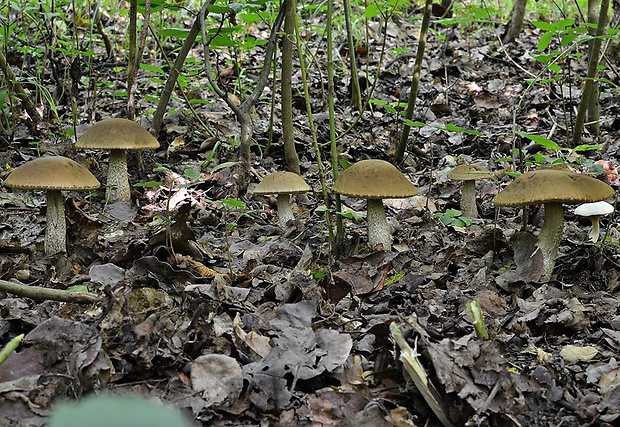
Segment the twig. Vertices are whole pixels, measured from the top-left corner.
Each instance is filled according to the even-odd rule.
[[[101,301],[100,297],[92,293],[84,292],[77,292],[47,288],[36,286],[31,286],[0,280],[0,292],[7,292],[12,294],[37,300],[51,300],[64,302],[81,303],[89,304],[90,303],[97,303]]]

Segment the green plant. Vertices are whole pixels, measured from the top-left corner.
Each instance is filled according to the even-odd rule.
[[[162,427],[190,427],[190,422],[176,410],[171,407],[158,404],[139,397],[105,395],[88,397],[79,402],[66,402],[59,404],[49,419],[48,427],[81,427],[85,425],[92,427],[132,427],[139,426]]]
[[[434,214],[437,219],[439,219],[442,224],[446,226],[457,227],[469,227],[472,223],[472,219],[462,216],[462,211],[455,209],[448,209],[444,212],[437,212]]]

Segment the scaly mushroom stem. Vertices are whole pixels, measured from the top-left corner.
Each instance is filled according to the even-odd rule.
[[[278,222],[278,225],[283,228],[285,228],[288,221],[294,219],[294,217],[290,203],[290,194],[278,194],[277,197]]]
[[[460,204],[462,215],[471,218],[478,218],[478,213],[476,203],[476,193],[475,180],[467,180],[469,181],[464,181],[461,190],[461,199]]]
[[[592,226],[591,230],[589,234],[589,238],[591,239],[592,243],[596,243],[598,241],[600,234],[600,221],[601,215],[595,215],[590,217],[592,225]]]
[[[540,279],[541,282],[546,282],[550,280],[552,275],[555,263],[558,255],[559,245],[563,234],[564,226],[564,212],[562,203],[556,203],[553,202],[544,204],[544,223],[538,238],[537,246],[539,247],[543,255],[543,272]]]
[[[391,251],[391,246],[392,242],[391,231],[387,222],[384,205],[382,199],[368,199],[367,204],[368,241],[369,246],[373,251],[378,245],[382,245],[384,251],[388,252]]]
[[[66,225],[64,203],[62,195],[60,190],[47,190],[47,197],[46,232],[44,245],[45,255],[54,255],[59,253],[66,252]]]
[[[116,149],[110,151],[110,157],[108,169],[106,196],[108,203],[112,203],[120,201],[131,201],[131,196],[128,175],[127,167],[126,150]]]

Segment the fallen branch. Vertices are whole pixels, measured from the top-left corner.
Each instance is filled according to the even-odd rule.
[[[30,286],[3,280],[0,280],[0,292],[7,292],[16,295],[38,300],[51,300],[64,302],[81,303],[97,303],[101,301],[100,297],[92,293],[84,292],[78,292],[46,288],[37,286]]]

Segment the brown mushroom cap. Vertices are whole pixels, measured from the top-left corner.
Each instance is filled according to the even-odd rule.
[[[357,162],[340,174],[332,186],[332,190],[337,193],[346,196],[369,199],[404,198],[411,197],[418,194],[417,188],[393,165],[387,161],[370,159]]]
[[[468,164],[462,164],[457,166],[448,174],[448,178],[452,180],[461,181],[466,181],[486,178],[490,178],[492,176],[491,172],[487,169],[481,166]]]
[[[100,187],[99,181],[84,167],[78,163],[65,157],[56,156],[54,157],[42,157],[27,162],[11,171],[8,177],[4,182],[7,187],[28,190],[71,190],[80,191],[96,189]]]
[[[77,141],[75,146],[79,149],[114,150],[120,149],[122,150],[155,149],[159,147],[159,142],[145,129],[135,122],[127,119],[119,118],[109,118],[100,121],[91,126]]]
[[[254,190],[254,195],[285,194],[294,194],[305,193],[311,190],[309,186],[298,174],[291,172],[274,172],[264,177]]]
[[[611,186],[590,176],[562,170],[547,169],[528,172],[518,177],[506,187],[493,199],[493,203],[498,206],[520,206],[532,204],[556,203],[575,204],[598,201],[610,198],[615,194]]]

